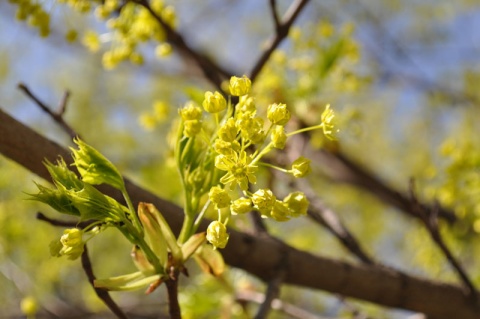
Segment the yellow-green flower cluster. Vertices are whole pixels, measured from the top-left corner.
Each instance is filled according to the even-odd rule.
[[[95,52],[99,50],[103,44],[108,43],[109,49],[102,54],[102,63],[105,69],[114,69],[120,62],[129,61],[133,64],[143,64],[144,58],[139,48],[140,44],[149,41],[154,41],[157,45],[155,52],[156,56],[161,57],[168,56],[172,51],[170,44],[166,43],[166,33],[163,25],[174,28],[176,24],[176,14],[173,7],[164,5],[163,0],[153,0],[148,2],[149,9],[142,5],[134,3],[134,1],[108,0],[101,1],[81,0],[57,0],[57,2],[66,4],[78,12],[85,13],[94,10],[95,17],[99,20],[104,21],[110,32],[99,34],[92,30],[88,30],[84,33],[82,42],[90,51]],[[9,0],[19,6],[17,14],[18,19],[28,20],[31,25],[39,28],[42,36],[47,36],[49,32],[49,16],[35,0]],[[69,29],[65,35],[66,41],[71,42],[76,40],[78,36],[77,30]]]
[[[285,103],[274,103],[265,108],[264,112],[258,111],[253,97],[249,95],[252,82],[246,77],[231,77],[229,89],[230,95],[239,96],[238,103],[234,106],[227,102],[227,98],[219,92],[206,92],[202,104],[203,110],[191,102],[179,111],[183,128],[177,143],[177,160],[189,199],[202,196],[208,192],[209,200],[218,211],[218,220],[214,221],[207,230],[207,239],[216,247],[223,248],[228,238],[226,227],[229,217],[224,218],[228,207],[228,214],[244,214],[256,209],[265,218],[271,218],[280,222],[307,214],[308,200],[302,192],[293,192],[282,200],[278,199],[270,189],[251,190],[257,182],[258,167],[264,166],[276,169],[289,174],[296,178],[303,178],[311,171],[310,160],[300,157],[292,163],[290,168],[277,167],[262,161],[265,156],[276,149],[283,149],[286,145],[289,136],[314,129],[323,129],[326,136],[332,134],[334,128],[332,122],[333,114],[328,105],[320,124],[289,133],[284,129],[292,116]],[[204,112],[211,115],[212,121],[202,117]],[[192,178],[198,175],[202,177],[195,182]],[[235,190],[241,194],[240,198],[234,196]],[[192,201],[198,204],[198,199]],[[193,195],[194,190],[198,191]]]
[[[84,250],[84,245],[85,243],[82,238],[83,232],[82,230],[75,228],[64,230],[64,233],[58,241],[52,241],[50,244],[50,252],[53,257],[67,256],[69,260],[74,260],[80,257]]]
[[[38,1],[26,0],[9,0],[9,2],[17,5],[18,7],[16,14],[16,17],[18,20],[25,21],[31,26],[38,29],[41,37],[47,37],[50,32],[50,15],[46,12],[42,6]]]

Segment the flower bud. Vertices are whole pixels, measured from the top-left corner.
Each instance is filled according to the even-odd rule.
[[[271,123],[278,125],[284,125],[289,121],[291,116],[285,104],[270,104],[267,110],[267,117]]]
[[[75,139],[74,142],[78,145],[79,149],[78,150],[72,149],[74,159],[74,163],[78,170],[84,182],[94,185],[107,184],[122,191],[124,190],[124,182],[122,176],[114,165],[104,156],[98,151],[89,145],[79,139]]]
[[[60,239],[60,243],[62,244],[62,247],[58,253],[58,255],[64,255],[68,256],[68,259],[73,260],[78,258],[83,253],[84,249],[84,243],[82,239],[83,232],[75,227],[71,229],[66,229]],[[53,246],[51,243],[51,253],[53,250]]]
[[[255,208],[259,211],[264,215],[270,215],[271,210],[272,210],[276,200],[276,198],[272,191],[268,189],[261,189],[259,190],[253,194],[252,199],[253,204],[254,202]]]
[[[290,211],[286,204],[280,201],[276,200],[272,210],[271,209],[270,216],[277,221],[287,221],[290,219],[289,214],[290,216]]]
[[[179,114],[180,114],[183,121],[194,120],[200,120],[202,115],[202,109],[199,107],[193,104],[193,102],[189,102],[184,107],[179,110]]]
[[[229,206],[231,201],[231,199],[228,193],[223,189],[217,186],[215,186],[210,189],[209,194],[209,198],[214,204],[216,209],[224,208]]]
[[[248,94],[250,90],[251,86],[251,80],[247,77],[244,75],[243,77],[239,78],[235,76],[232,76],[230,80],[230,84],[229,89],[231,95],[236,96],[242,96]]]
[[[292,193],[291,193],[286,197],[283,200],[290,210],[291,217],[298,217],[307,214],[307,210],[309,205],[309,202],[304,193],[300,192],[294,192]]]
[[[229,118],[224,125],[221,126],[218,130],[218,136],[224,141],[228,142],[232,142],[236,139],[238,131],[235,121],[233,118]]]
[[[239,113],[254,113],[256,112],[256,108],[254,98],[246,95],[240,97],[239,102],[236,106],[236,114]]]
[[[209,91],[208,90],[205,94],[205,98],[202,105],[207,112],[212,113],[217,113],[222,111],[226,109],[226,101],[222,94],[218,92],[213,93]]]
[[[305,177],[311,170],[310,165],[310,160],[301,156],[296,160],[292,163],[292,167],[291,172],[294,176],[294,177],[299,178]]]
[[[201,130],[202,126],[202,122],[198,120],[188,120],[184,122],[184,135],[188,137],[193,137],[197,135]]]
[[[234,143],[223,141],[225,140],[220,139],[216,139],[214,144],[214,148],[217,153],[223,155],[232,156],[234,152],[239,150],[240,148],[240,144],[236,141],[232,142]]]
[[[244,214],[250,212],[252,209],[252,202],[250,198],[244,198],[242,197],[232,202],[230,206],[231,212],[234,214]]]
[[[285,146],[287,138],[285,131],[283,126],[277,125],[273,130],[271,134],[271,139],[274,147],[278,149],[283,149]]]
[[[215,221],[211,222],[207,229],[207,234],[206,238],[214,247],[215,248],[224,248],[228,242],[229,236],[227,232],[226,226],[222,223],[218,221]]]

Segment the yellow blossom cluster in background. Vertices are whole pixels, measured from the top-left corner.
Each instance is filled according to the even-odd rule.
[[[104,47],[109,48],[102,53],[102,63],[105,69],[113,69],[121,62],[128,61],[136,65],[144,64],[144,55],[141,50],[140,44],[150,42],[155,44],[155,56],[162,58],[171,54],[173,48],[166,41],[166,33],[158,18],[170,28],[176,28],[176,16],[175,9],[171,6],[164,5],[163,0],[151,0],[148,5],[152,12],[143,6],[132,2],[125,3],[119,0],[92,1],[88,0],[57,0],[58,3],[64,4],[76,11],[82,13],[88,13],[94,10],[95,17],[100,21],[104,21],[109,31],[101,34],[94,30],[86,30],[81,37],[82,44],[93,52],[99,51]],[[8,0],[18,6],[17,15],[18,20],[26,20],[28,24],[39,29],[42,37],[48,36],[50,32],[50,14],[43,8],[41,3],[31,0]],[[76,42],[79,38],[79,30],[70,27],[65,34],[66,42]]]

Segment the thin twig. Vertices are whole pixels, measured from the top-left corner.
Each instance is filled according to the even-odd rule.
[[[273,279],[268,282],[267,290],[263,301],[260,306],[256,315],[254,318],[257,319],[265,319],[272,308],[272,304],[273,300],[277,299],[279,295],[280,291],[280,286],[283,282],[286,275],[286,258],[284,258],[279,266],[280,267],[277,271],[276,275]]]
[[[278,31],[280,27],[280,20],[278,16],[277,9],[277,1],[275,0],[270,0],[270,8],[271,12],[274,22],[276,32],[278,32]]]
[[[428,231],[433,241],[440,249],[461,280],[465,287],[469,296],[474,300],[476,298],[477,292],[475,287],[464,269],[462,265],[447,246],[440,232],[438,222],[438,206],[435,206],[431,209],[426,209],[419,204],[415,189],[415,182],[413,178],[410,181],[410,193],[412,204],[412,206],[416,208],[417,213]]]
[[[342,222],[336,213],[332,210],[325,206],[315,193],[306,180],[297,180],[295,183],[296,187],[306,195],[310,202],[310,207],[308,214],[311,219],[323,226],[339,240],[344,247],[348,250],[362,262],[369,265],[375,265],[376,263],[372,257],[362,248],[359,242],[355,237]]]
[[[83,229],[87,227],[92,224],[92,221],[75,222],[71,221],[66,221],[55,219],[48,217],[42,213],[41,212],[37,212],[36,217],[37,220],[43,221],[48,223],[54,226],[61,227],[73,227],[81,229]]]
[[[301,11],[304,7],[310,0],[296,0],[289,8],[283,17],[282,21],[276,29],[276,34],[269,41],[266,48],[257,61],[250,73],[249,77],[253,83],[254,82],[273,52],[279,45],[288,35],[290,28]]]
[[[221,85],[222,81],[230,77],[232,73],[225,70],[215,63],[210,59],[191,48],[186,42],[181,34],[177,32],[169,25],[164,21],[162,17],[155,12],[151,7],[148,1],[144,0],[130,0],[144,7],[153,16],[165,31],[167,37],[167,41],[173,45],[188,58],[193,60],[200,68],[207,79],[218,89],[222,91]]]
[[[120,308],[111,297],[109,293],[105,290],[97,288],[94,285],[95,275],[94,275],[90,259],[88,254],[87,245],[84,245],[84,250],[81,256],[81,261],[84,271],[88,278],[89,282],[94,289],[97,295],[104,303],[118,318],[123,319],[128,319],[128,317]]]
[[[79,136],[75,131],[63,118],[66,108],[66,106],[70,93],[66,91],[60,103],[60,107],[58,112],[54,112],[51,108],[44,103],[35,95],[31,91],[25,84],[19,82],[18,87],[21,90],[31,99],[46,113],[56,122],[60,125],[65,132],[72,138],[78,137]]]

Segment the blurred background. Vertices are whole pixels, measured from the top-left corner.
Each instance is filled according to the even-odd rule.
[[[446,239],[476,283],[480,283],[478,234],[480,230],[480,149],[479,104],[480,98],[480,3],[474,0],[444,1],[413,0],[401,1],[311,1],[299,17],[286,40],[272,56],[254,86],[258,106],[276,102],[287,103],[297,118],[309,124],[316,122],[327,103],[337,112],[339,144],[343,153],[395,189],[407,192],[409,178],[415,178],[419,197],[428,201],[436,200],[456,213],[462,223],[445,231]],[[0,107],[18,120],[65,147],[73,145],[68,135],[16,86],[22,82],[46,104],[56,110],[66,90],[70,93],[65,119],[83,138],[107,156],[127,176],[140,185],[158,195],[181,204],[181,189],[170,159],[169,133],[178,109],[204,91],[214,89],[195,67],[176,53],[158,59],[155,42],[144,42],[138,48],[143,56],[143,66],[124,61],[109,71],[102,66],[102,54],[110,48],[107,40],[97,52],[91,53],[82,43],[82,37],[91,29],[108,39],[108,29],[91,14],[82,14],[54,1],[39,1],[51,17],[51,32],[48,38],[40,38],[38,30],[16,19],[17,6],[2,0],[0,5]],[[48,243],[61,235],[62,230],[34,219],[38,211],[56,217],[47,207],[24,199],[36,190],[34,183],[38,178],[10,160],[0,156],[0,318],[22,318],[21,302],[31,301],[37,305],[40,318],[107,318],[111,316],[88,284],[79,262],[50,257]],[[332,181],[323,172],[330,168],[316,164],[309,180],[321,199],[336,212],[372,255],[385,264],[427,278],[456,282],[455,275],[419,223],[357,188]],[[268,1],[244,0],[217,0],[201,1],[166,1],[175,8],[176,27],[190,46],[206,54],[235,75],[248,74],[274,31]],[[243,318],[240,305],[235,303],[234,294],[243,291],[263,292],[265,287],[261,282],[239,270],[229,270],[225,283],[203,274],[192,263],[190,280],[183,280],[180,298],[185,318]],[[322,318],[354,318],[356,312],[370,318],[406,318],[412,314],[353,300],[344,300],[322,292],[284,286],[282,299]],[[305,218],[283,224],[267,221],[270,231],[295,247],[325,256],[355,261],[331,235]],[[94,239],[89,247],[97,277],[108,277],[134,271],[128,242],[112,230]],[[163,289],[147,297],[141,292],[112,294],[122,307],[137,318],[157,318],[167,305]],[[235,227],[247,231],[251,226],[248,219],[239,218]],[[78,31],[78,39],[70,43],[64,37],[72,29]],[[283,14],[291,2],[278,0],[278,11]],[[324,142],[313,135],[311,149],[321,148]],[[282,312],[275,312],[271,318],[291,318]]]

